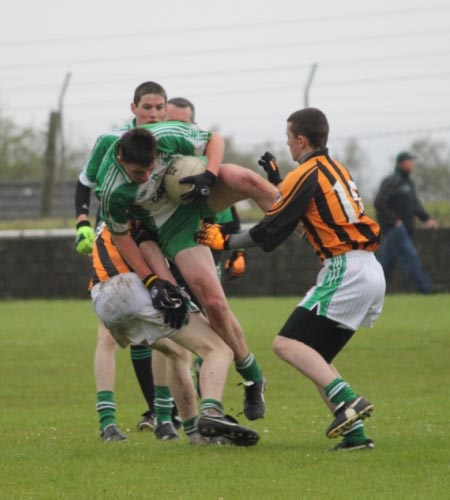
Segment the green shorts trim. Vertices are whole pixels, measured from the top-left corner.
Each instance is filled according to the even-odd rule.
[[[179,251],[199,245],[194,241],[194,235],[200,228],[201,219],[208,217],[214,217],[214,213],[207,205],[205,201],[201,203],[186,205],[180,205],[174,213],[158,230],[158,238],[161,249],[165,256],[172,260]]]
[[[306,296],[300,305],[306,309],[311,310],[318,306],[318,314],[322,316],[327,316],[328,309],[331,301],[341,285],[347,268],[346,254],[344,254],[330,258],[331,264],[327,270],[323,269],[326,273],[322,281],[315,286],[314,291],[308,298]]]

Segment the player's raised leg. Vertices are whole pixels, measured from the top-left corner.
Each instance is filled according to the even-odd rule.
[[[219,212],[241,200],[250,199],[254,200],[263,212],[268,211],[279,193],[277,188],[255,172],[249,169],[233,164],[224,164],[220,167],[216,185],[212,188],[211,193],[208,199],[208,204],[213,211]]]

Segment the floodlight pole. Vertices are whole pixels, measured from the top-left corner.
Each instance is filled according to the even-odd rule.
[[[63,102],[65,95],[71,76],[71,72],[67,72],[61,91],[59,98],[59,104],[58,108],[59,116],[60,151],[61,157],[61,187],[64,197],[67,193],[67,178],[66,169],[65,146],[64,133],[63,106]],[[66,226],[67,224],[67,215],[63,209],[63,225]]]
[[[309,105],[309,93],[312,82],[313,79],[317,68],[317,63],[314,63],[311,68],[305,88],[304,95],[304,107],[308,107]]]

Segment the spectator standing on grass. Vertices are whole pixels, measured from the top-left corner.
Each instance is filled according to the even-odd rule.
[[[432,293],[433,289],[432,279],[423,267],[419,256],[412,239],[414,233],[416,217],[425,223],[426,228],[433,229],[437,227],[437,223],[423,207],[417,195],[415,185],[411,177],[415,164],[415,157],[406,151],[398,154],[394,173],[385,178],[382,182],[375,199],[375,206],[377,213],[377,219],[380,225],[382,240],[378,255],[379,260],[383,268],[387,281],[390,277],[392,272],[398,262],[407,275],[414,284],[418,292],[424,294]]]
[[[366,215],[356,185],[347,170],[330,156],[327,147],[329,128],[327,117],[317,108],[305,108],[291,114],[287,121],[287,141],[292,157],[299,165],[282,180],[273,155],[265,152],[260,162],[268,174],[270,181],[278,186],[281,195],[259,223],[249,230],[236,235],[224,235],[217,224],[204,224],[197,237],[199,242],[217,250],[259,246],[265,251],[271,251],[285,240],[302,222],[305,232],[305,236],[324,265],[317,278],[316,282],[293,312],[273,342],[273,349],[278,356],[312,381],[328,406],[334,413],[334,418],[325,435],[330,438],[345,436],[334,449],[348,451],[374,448],[374,442],[366,437],[362,419],[372,414],[373,404],[355,393],[348,383],[342,378],[332,362],[360,326],[371,326],[381,313],[384,299],[385,281],[382,269],[373,253],[378,248],[379,230],[378,224]]]

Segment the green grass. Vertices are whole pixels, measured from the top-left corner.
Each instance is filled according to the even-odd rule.
[[[119,425],[131,438],[125,443],[102,443],[98,437],[93,362],[96,339],[96,321],[89,301],[0,301],[1,332],[0,339],[0,378],[2,382],[0,416],[0,499],[168,499],[172,500],[335,499],[447,499],[450,488],[449,378],[450,324],[450,295],[422,296],[387,296],[384,313],[372,330],[361,329],[337,360],[337,366],[353,387],[375,403],[374,416],[367,421],[367,434],[376,441],[376,450],[346,454],[326,451],[338,441],[325,439],[324,432],[330,422],[330,415],[310,383],[271,353],[271,340],[297,302],[297,298],[257,299],[235,299],[230,301],[247,332],[248,341],[263,367],[268,381],[266,418],[249,424],[261,433],[258,446],[246,449],[231,447],[192,447],[185,438],[180,442],[158,443],[152,434],[135,432],[135,425],[145,406],[133,373],[128,350],[117,352],[117,397]],[[233,370],[229,377],[225,398],[226,410],[235,416],[241,409],[242,389]]]

